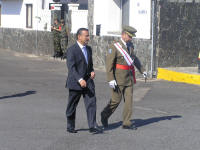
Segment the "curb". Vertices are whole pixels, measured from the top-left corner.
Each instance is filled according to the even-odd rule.
[[[200,75],[192,74],[177,72],[161,68],[158,68],[157,79],[161,79],[175,82],[179,82],[193,84],[200,85]]]

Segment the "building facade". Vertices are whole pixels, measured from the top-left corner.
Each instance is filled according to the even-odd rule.
[[[31,30],[50,30],[51,20],[51,15],[48,4],[46,1],[42,0],[41,1],[27,0],[2,0],[1,5],[1,27],[4,28],[17,28]]]
[[[65,18],[66,10],[67,12],[66,6],[67,4],[63,2],[61,3],[54,2],[53,0],[1,0],[0,17],[1,15],[1,24],[0,24],[2,28],[16,28],[28,30],[51,31],[51,26],[53,22],[52,20],[56,17],[61,18]],[[54,16],[58,13],[57,12],[61,14]]]
[[[195,66],[200,48],[199,44],[200,40],[199,22],[200,14],[200,0],[88,0],[88,10],[80,11],[80,5],[75,5],[69,9],[72,9],[70,18],[72,33],[69,39],[69,46],[75,42],[75,38],[74,34],[79,27],[88,27],[91,35],[90,44],[93,48],[94,62],[94,66],[105,66],[105,57],[110,43],[114,40],[118,40],[123,25],[129,25],[135,27],[138,31],[136,35],[138,37],[133,39],[135,50],[146,70],[151,74],[156,74],[156,67],[185,66]],[[53,52],[53,39],[50,30],[50,26],[54,17],[60,12],[60,18],[64,17],[63,13],[55,7],[55,5],[50,5],[52,1],[44,0],[0,0],[0,48],[9,49],[21,52],[31,53],[39,55],[51,55]],[[50,10],[50,6],[54,6],[54,11]],[[28,16],[32,16],[32,21],[28,19]],[[63,0],[61,3],[67,2]],[[37,10],[35,6],[40,9]]]
[[[138,39],[139,38],[146,39],[150,39],[151,29],[151,0],[104,0],[98,1],[100,0],[94,0],[94,14],[93,19],[94,23],[93,26],[94,36],[95,34],[106,35],[111,36],[120,35],[122,27],[122,26],[127,25],[132,26],[136,28],[138,32],[136,34]]]

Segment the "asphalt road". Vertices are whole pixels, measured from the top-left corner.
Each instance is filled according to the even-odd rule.
[[[103,134],[94,135],[88,132],[88,128],[83,100],[81,100],[77,108],[76,129],[79,130],[77,134],[70,134],[66,132],[66,123],[65,112],[68,94],[67,89],[64,88],[65,84],[67,69],[64,61],[56,60],[45,57],[37,57],[30,55],[21,54],[10,51],[1,50],[0,51],[0,150],[199,150],[200,144],[200,87],[193,85],[154,80],[150,80],[146,83],[139,79],[134,89],[134,106],[133,120],[139,128],[135,131],[125,130],[121,128],[123,101],[109,120],[110,126]],[[101,125],[100,120],[100,112],[108,102],[110,96],[108,84],[106,82],[105,72],[96,69],[97,76],[95,80],[97,99],[97,116],[98,124]]]

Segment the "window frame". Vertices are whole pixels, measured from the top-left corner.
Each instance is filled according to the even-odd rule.
[[[33,4],[26,4],[26,28],[33,28]],[[31,12],[31,14],[30,18],[31,16],[30,20],[31,18],[30,22],[31,21],[29,25],[29,14],[30,16],[29,11],[29,7],[31,10],[30,14]]]

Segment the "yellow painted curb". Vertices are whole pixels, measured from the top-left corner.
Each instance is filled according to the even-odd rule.
[[[192,84],[196,84],[200,85],[200,75],[191,74],[178,72],[172,71],[166,69],[160,68],[158,68],[157,78],[160,79],[167,80],[169,81],[180,82]]]

